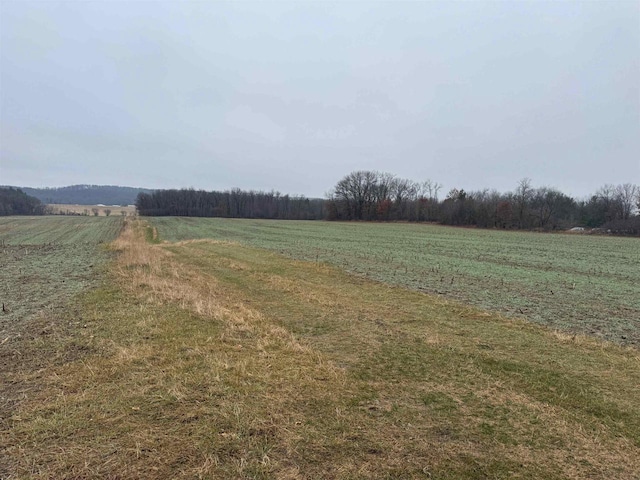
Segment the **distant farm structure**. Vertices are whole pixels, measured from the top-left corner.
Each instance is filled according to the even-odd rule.
[[[119,205],[108,206],[103,204],[93,205],[82,205],[60,204],[50,204],[48,206],[51,214],[58,215],[79,215],[102,216],[109,216],[113,215],[124,216],[132,216],[136,214],[136,209],[134,205],[121,206]]]

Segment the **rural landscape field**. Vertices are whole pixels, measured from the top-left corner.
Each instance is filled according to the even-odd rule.
[[[60,307],[96,280],[96,271],[107,259],[106,251],[100,247],[116,238],[122,226],[122,220],[55,216],[42,217],[5,217],[0,220],[0,250],[2,254],[2,302],[6,304],[4,314],[1,318],[3,333],[21,328],[21,323],[27,319],[53,308]]]
[[[76,204],[72,205],[64,204],[48,204],[48,207],[53,214],[67,215],[81,215],[104,216],[135,215],[135,206],[121,206],[115,205],[111,206],[103,205],[86,205]]]
[[[636,238],[578,235],[557,235],[489,230],[451,228],[434,225],[357,223],[277,222],[266,220],[201,219],[180,217],[156,217],[152,221],[162,239],[171,242],[193,239],[215,238],[267,249],[301,260],[328,263],[341,269],[385,283],[402,286],[450,298],[573,333],[589,334],[623,344],[640,345],[640,244]]]
[[[0,218],[3,311],[0,350],[3,378],[0,388],[0,478],[435,478],[439,479],[556,478],[636,478],[640,467],[640,355],[638,349],[639,249],[637,239],[484,231],[426,225],[266,221],[180,218],[40,216]]]

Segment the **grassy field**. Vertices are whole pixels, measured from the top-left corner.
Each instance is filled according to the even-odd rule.
[[[36,217],[0,217],[0,244],[11,246],[32,246],[50,245],[54,246],[75,245],[94,245],[111,242],[117,237],[123,225],[123,220],[119,218],[112,218],[48,216]]]
[[[43,217],[0,217],[0,263],[4,272],[0,279],[0,302],[6,305],[4,315],[0,316],[0,336],[14,338],[10,331],[21,322],[29,320],[31,316],[45,309],[58,307],[89,284],[95,276],[93,270],[107,259],[106,250],[99,247],[117,238],[124,221],[118,218],[60,217],[48,216]]]
[[[326,263],[300,261],[256,247],[210,239],[159,244],[153,229],[142,220],[126,219],[126,227],[112,247],[115,255],[98,286],[86,289],[46,316],[48,331],[29,331],[17,345],[0,344],[4,376],[0,419],[0,478],[216,478],[351,479],[390,478],[475,479],[559,479],[563,478],[636,479],[640,466],[640,362],[638,351],[588,337],[564,335],[539,326],[412,290],[351,275]],[[21,235],[30,239],[49,226],[48,219],[32,219]],[[167,224],[160,227],[161,238],[168,238]],[[20,393],[9,402],[7,395]]]
[[[100,274],[109,258],[106,245],[117,237],[123,225],[123,220],[117,218],[61,217],[0,217],[0,302],[4,307],[0,315],[0,365],[4,379],[0,383],[0,399],[5,414],[29,389],[28,383],[12,384],[12,373],[35,370],[51,355],[55,357],[65,353],[55,349],[49,349],[48,339],[60,335],[69,328],[81,328],[83,319],[80,310],[64,324],[57,321],[59,314],[65,311],[81,291],[96,285]],[[36,340],[39,346],[30,356],[24,352],[25,346]]]
[[[152,219],[161,239],[172,242],[191,239],[212,238],[268,249],[298,259],[324,262],[372,279],[440,295],[566,331],[592,335],[622,344],[640,346],[640,244],[639,239],[581,235],[557,235],[453,228],[429,225],[305,222],[179,218],[162,217]]]

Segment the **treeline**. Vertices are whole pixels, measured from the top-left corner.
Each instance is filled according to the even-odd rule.
[[[0,188],[0,216],[19,215],[42,215],[48,213],[47,207],[41,203],[38,199],[28,195],[26,193],[19,189],[9,187],[7,188]]]
[[[135,203],[139,215],[156,216],[181,216],[272,219],[307,220],[321,219],[325,216],[324,211],[325,201],[321,199],[310,199],[303,196],[295,196],[283,195],[278,192],[244,191],[239,189],[225,191],[208,191],[189,189],[179,190],[160,190],[149,193],[139,193]]]
[[[432,181],[418,182],[375,171],[355,171],[342,178],[324,200],[285,195],[275,192],[244,191],[239,189],[210,192],[192,189],[164,190],[139,194],[135,203],[139,214],[151,216],[182,216],[310,220],[435,222],[443,224],[487,228],[539,230],[564,230],[574,227],[601,229],[617,234],[640,235],[640,188],[630,183],[616,186],[605,185],[586,200],[577,200],[551,187],[533,187],[529,179],[521,180],[512,192],[502,193],[495,190],[468,191],[453,188],[442,199],[442,185]]]
[[[470,191],[455,188],[450,190],[443,200],[439,198],[442,187],[439,183],[428,180],[422,183],[396,177],[392,174],[373,171],[355,171],[341,179],[329,194],[326,207],[326,218],[330,220],[407,221],[428,221],[450,225],[473,226],[485,228],[553,230],[575,227],[602,228],[618,234],[640,235],[640,187],[629,183],[617,186],[605,185],[586,200],[579,201],[553,188],[545,187],[534,188],[529,179],[521,180],[513,192],[501,193],[494,190]]]
[[[21,190],[47,204],[67,204],[90,205],[104,204],[105,205],[123,205],[121,206],[133,205],[139,193],[151,193],[152,190],[140,188],[105,185],[72,185],[72,186],[49,188],[39,188],[21,187]]]

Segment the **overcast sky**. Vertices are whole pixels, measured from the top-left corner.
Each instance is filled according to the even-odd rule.
[[[356,168],[386,171],[415,180],[433,179],[449,188],[512,190],[523,176],[531,178],[534,186],[553,186],[575,196],[586,196],[605,183],[640,182],[640,1],[574,2],[317,2],[251,3],[119,1],[34,2],[1,0],[0,5],[0,184],[27,186],[60,186],[79,183],[128,185],[155,188],[190,187],[207,189],[250,188],[321,197],[343,176]]]

